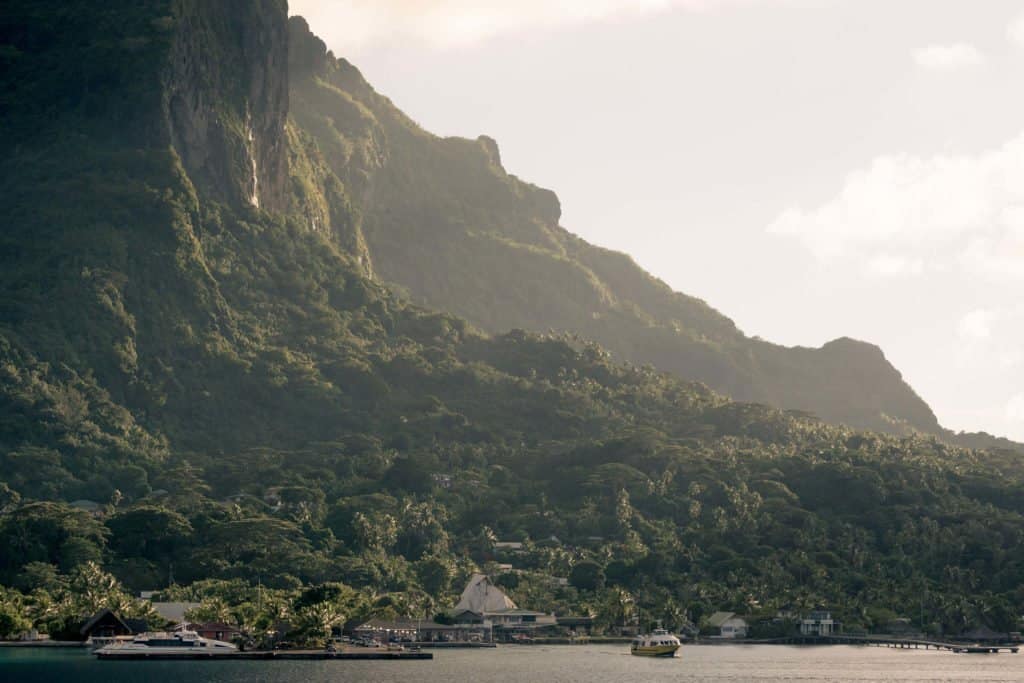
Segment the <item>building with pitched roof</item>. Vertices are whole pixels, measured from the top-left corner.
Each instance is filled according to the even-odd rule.
[[[743,638],[747,636],[748,625],[746,621],[732,612],[716,612],[709,617],[706,622],[708,627],[719,631],[718,637],[731,639],[736,638]]]
[[[493,584],[487,575],[477,572],[471,578],[451,614],[457,624],[479,624],[497,633],[497,637],[509,636],[514,633],[531,632],[538,629],[557,625],[555,615],[520,608],[500,588]]]
[[[487,575],[480,573],[474,573],[461,595],[459,601],[454,609],[455,613],[468,611],[480,614],[503,611],[510,609],[517,609],[517,605],[498,587],[492,583]]]
[[[111,609],[103,609],[97,613],[83,624],[79,632],[84,640],[93,640],[93,642],[100,642],[145,632],[148,630],[148,623],[141,619],[124,619]]]

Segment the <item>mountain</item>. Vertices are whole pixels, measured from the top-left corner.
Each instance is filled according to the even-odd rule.
[[[629,256],[589,244],[560,226],[560,205],[556,195],[513,176],[503,168],[497,144],[491,139],[438,138],[423,130],[388,99],[376,93],[348,61],[333,57],[300,16],[290,19],[292,117],[315,140],[328,164],[351,189],[372,263],[379,278],[418,303],[451,312],[492,333],[512,329],[567,332],[598,342],[620,360],[654,367],[699,382],[740,401],[755,402],[810,413],[832,423],[892,433],[924,432],[958,442],[968,439],[942,429],[933,412],[875,346],[844,337],[817,349],[784,347],[744,335],[731,320],[698,299],[677,292],[639,267]],[[1009,447],[1012,443],[975,435],[968,445]]]
[[[51,633],[77,632],[76,619],[101,607],[131,603],[117,585],[203,601],[202,614],[266,630],[286,616],[310,642],[343,615],[417,615],[452,604],[463,581],[499,558],[496,537],[523,541],[516,572],[500,580],[517,604],[577,614],[591,610],[609,630],[630,617],[633,601],[671,626],[720,608],[770,611],[784,603],[831,604],[848,625],[873,629],[900,614],[921,614],[922,587],[930,597],[923,629],[958,632],[978,622],[1009,631],[1021,609],[1024,578],[1024,468],[1015,453],[964,449],[918,433],[900,436],[861,432],[759,404],[741,403],[652,367],[623,364],[592,340],[517,330],[494,335],[449,312],[437,312],[397,295],[381,281],[396,279],[395,264],[438,258],[457,266],[455,230],[490,216],[507,237],[461,228],[467,263],[500,271],[491,286],[456,268],[443,286],[509,288],[524,316],[593,319],[593,330],[622,330],[601,319],[648,320],[647,349],[679,336],[690,341],[663,349],[727,375],[741,338],[727,319],[655,282],[619,255],[591,248],[557,227],[556,199],[502,172],[493,142],[433,139],[385,104],[346,62],[332,58],[279,1],[142,0],[130,3],[11,0],[0,18],[0,426],[0,634],[34,625]],[[845,340],[808,353],[826,368],[855,356],[882,368],[878,350]],[[893,388],[862,374],[858,380],[882,396]],[[663,319],[691,321],[674,336],[665,336]],[[522,250],[519,276],[498,266]],[[569,297],[548,296],[558,277]],[[417,231],[437,230],[437,248]],[[421,211],[422,223],[400,219]]]

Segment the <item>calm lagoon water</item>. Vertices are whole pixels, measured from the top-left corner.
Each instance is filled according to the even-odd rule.
[[[848,646],[800,647],[778,646],[684,646],[674,659],[649,659],[630,656],[625,646],[508,646],[490,650],[437,650],[433,661],[302,661],[280,662],[244,661],[201,662],[197,661],[99,662],[85,650],[61,650],[0,648],[0,681],[26,683],[45,682],[72,683],[128,682],[149,683],[245,683],[254,682],[313,683],[371,681],[375,683],[464,683],[469,681],[523,683],[600,683],[682,681],[1024,681],[1024,654],[972,655],[930,651]]]

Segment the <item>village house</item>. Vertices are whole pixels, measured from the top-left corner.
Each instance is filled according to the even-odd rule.
[[[468,609],[453,609],[448,612],[448,616],[452,619],[454,623],[461,625],[469,625],[478,624],[482,625],[484,621],[483,615]]]
[[[732,612],[716,612],[707,619],[707,627],[718,631],[717,637],[731,639],[747,637],[748,627],[748,623],[741,617]]]
[[[141,619],[129,619],[121,618],[115,611],[108,609],[103,609],[84,623],[79,632],[83,639],[94,643],[111,640],[121,637],[129,637],[136,634],[143,633],[149,630],[148,623]]]
[[[799,610],[789,605],[787,605],[778,609],[775,616],[775,621],[791,621],[796,622],[800,620],[801,616]]]
[[[590,635],[593,628],[594,618],[591,616],[580,616],[569,615],[556,617],[556,622],[558,626],[562,628],[570,635]]]
[[[524,552],[524,543],[517,541],[495,541],[492,546],[494,553],[502,553],[519,554]]]
[[[800,634],[806,636],[825,636],[830,635],[836,632],[836,624],[833,620],[829,611],[821,609],[817,609],[812,611],[800,621]]]
[[[452,475],[440,473],[431,473],[431,478],[435,485],[444,489],[451,489],[453,485],[453,480]]]
[[[240,638],[244,635],[240,629],[234,626],[220,622],[212,622],[210,623],[192,623],[188,625],[200,636],[204,638],[227,642],[231,642],[236,639]]]

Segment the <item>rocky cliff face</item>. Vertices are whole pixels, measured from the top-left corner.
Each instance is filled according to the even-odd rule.
[[[809,412],[831,422],[895,433],[923,432],[958,439],[941,428],[933,412],[875,346],[845,338],[819,348],[788,348],[745,336],[729,319],[698,299],[674,291],[642,270],[629,256],[591,245],[559,226],[560,205],[554,193],[522,181],[504,170],[497,143],[491,138],[438,138],[421,129],[383,96],[375,92],[351,64],[330,54],[301,18],[293,17],[291,23],[291,103],[293,119],[313,138],[336,174],[345,181],[361,217],[361,226],[377,275],[416,301],[458,314],[491,333],[516,328],[569,332],[599,342],[621,360],[653,366],[705,384],[736,399]]]
[[[348,194],[360,204],[365,204],[370,191],[372,178],[386,164],[388,146],[383,125],[362,100],[380,97],[363,80],[357,69],[343,59],[337,59],[326,48],[325,44],[311,32],[305,19],[293,16],[289,21],[289,74],[291,113],[298,126],[312,136],[334,173],[344,184]]]
[[[130,3],[84,0],[67,3],[9,0],[0,14],[0,150],[10,156],[34,144],[66,149],[92,145],[97,151],[117,148],[151,152],[175,149],[192,183],[202,196],[236,206],[252,205],[278,212],[287,209],[288,156],[285,129],[288,113],[288,57],[287,8],[285,0],[138,0]]]
[[[171,141],[194,183],[213,198],[278,211],[285,210],[288,170],[285,129],[288,112],[288,45],[286,23],[287,6],[282,0],[232,1],[177,0],[173,6],[174,36],[165,69],[163,107]]]

